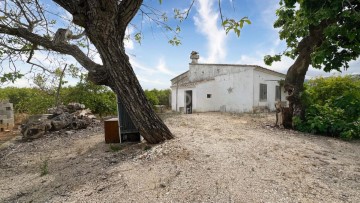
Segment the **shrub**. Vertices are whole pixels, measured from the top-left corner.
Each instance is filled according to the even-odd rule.
[[[349,139],[360,138],[360,81],[349,76],[343,77],[337,76],[339,77],[319,78],[315,79],[306,84],[304,93],[302,96],[302,100],[305,107],[305,120],[303,121],[298,118],[294,118],[294,125],[296,129],[301,131],[319,134],[324,134],[343,138],[344,139]]]
[[[154,89],[150,90],[145,90],[145,94],[147,98],[152,105],[162,105],[169,106],[169,97],[171,93],[171,90],[169,89],[161,90]]]

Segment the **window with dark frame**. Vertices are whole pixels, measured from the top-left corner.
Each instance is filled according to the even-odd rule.
[[[267,84],[260,84],[260,98],[259,96],[260,100],[261,101],[267,101]]]
[[[212,95],[211,94],[207,94],[207,98],[211,98]]]
[[[281,92],[280,86],[276,86],[275,91],[276,91],[275,94],[275,101],[281,101],[281,94],[280,90]]]

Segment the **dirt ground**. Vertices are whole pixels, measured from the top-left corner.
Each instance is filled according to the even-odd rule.
[[[236,115],[216,113],[203,113],[187,115],[168,115],[163,119],[177,138],[158,145],[138,144],[108,145],[104,143],[103,127],[101,123],[82,131],[74,132],[59,132],[31,142],[14,141],[3,146],[0,152],[0,202],[177,202],[326,202],[360,202],[360,141],[347,142],[334,138],[310,135],[287,130],[269,127],[274,123],[274,114],[250,114]]]

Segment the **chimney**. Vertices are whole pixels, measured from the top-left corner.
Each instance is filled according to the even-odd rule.
[[[198,62],[199,56],[198,52],[194,51],[192,51],[190,57],[191,61],[192,59],[191,64],[197,64]]]

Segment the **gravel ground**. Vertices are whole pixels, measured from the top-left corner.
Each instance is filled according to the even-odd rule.
[[[150,145],[146,143],[132,144],[118,144],[108,145],[104,143],[104,138],[102,124],[95,125],[85,130],[76,132],[61,132],[52,134],[32,142],[15,141],[0,150],[0,202],[177,202],[360,202],[360,141],[347,142],[329,137],[317,136],[269,127],[274,121],[274,114],[248,114],[236,115],[216,113],[203,113],[188,115],[166,115],[165,122],[177,138],[158,145]]]

